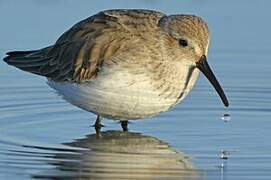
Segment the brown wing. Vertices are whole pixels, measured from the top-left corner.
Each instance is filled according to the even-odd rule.
[[[115,42],[115,38],[120,36],[115,36],[115,35],[121,27],[118,25],[117,18],[104,14],[106,13],[101,12],[78,23],[60,37],[54,45],[43,49],[32,51],[16,51],[7,53],[8,56],[4,58],[4,61],[11,65],[23,70],[50,78],[56,81],[67,81],[82,82],[94,78],[97,72],[99,64],[101,64],[103,60],[114,53],[118,47]],[[110,46],[114,44],[114,47]]]
[[[64,81],[83,82],[94,78],[104,60],[112,59],[117,52],[121,52],[120,50],[123,46],[131,44],[131,39],[134,40],[142,32],[147,33],[149,27],[157,27],[158,20],[165,15],[158,12],[146,10],[110,10],[101,12],[82,21],[76,24],[59,38],[54,45],[40,50],[32,51],[9,52],[4,60],[9,64],[26,71],[47,77],[56,81]],[[123,43],[124,40],[127,43]]]

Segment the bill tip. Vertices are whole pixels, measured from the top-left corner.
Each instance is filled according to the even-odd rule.
[[[229,102],[226,102],[224,103],[225,107],[229,107]]]

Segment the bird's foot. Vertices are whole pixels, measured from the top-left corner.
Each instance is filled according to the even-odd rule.
[[[95,124],[92,126],[96,128],[95,129],[97,137],[100,137],[101,135],[101,131],[102,127],[103,127],[105,126],[101,124],[101,118],[102,120],[101,116],[98,115],[96,119]]]
[[[120,121],[121,125],[122,128],[124,132],[127,132],[128,130],[128,121]]]

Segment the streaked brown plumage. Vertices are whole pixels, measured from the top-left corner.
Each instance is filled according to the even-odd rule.
[[[166,111],[184,98],[192,88],[198,76],[198,69],[203,72],[215,87],[227,107],[228,102],[220,86],[211,71],[206,61],[209,43],[209,36],[207,24],[199,17],[191,15],[172,15],[168,16],[159,12],[148,10],[109,10],[98,13],[76,24],[59,38],[54,45],[39,50],[10,52],[4,60],[9,64],[26,71],[47,77],[50,85],[58,91],[68,101],[84,109],[109,118],[122,120],[139,119],[155,115],[161,112]]]
[[[123,49],[125,49],[125,44],[121,41],[133,41],[132,37],[140,38],[141,30],[136,32],[134,28],[139,29],[144,26],[146,31],[154,27],[156,27],[159,20],[163,15],[162,13],[158,13],[151,11],[139,11],[131,12],[123,10],[124,11],[111,11],[101,12],[82,21],[74,25],[71,29],[67,31],[58,39],[54,45],[37,51],[21,52],[12,52],[8,53],[9,57],[5,58],[6,62],[23,70],[47,77],[59,81],[65,81],[82,82],[95,77],[99,67],[103,62],[105,60],[110,60],[119,53]],[[138,22],[138,18],[142,18],[140,22]]]

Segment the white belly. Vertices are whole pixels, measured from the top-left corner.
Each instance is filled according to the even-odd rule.
[[[101,74],[91,81],[79,84],[66,82],[57,82],[48,80],[48,84],[53,88],[57,90],[59,94],[61,94],[65,100],[87,111],[89,111],[111,119],[122,120],[126,120],[139,119],[156,115],[157,114],[166,111],[186,96],[189,91],[190,91],[196,80],[199,72],[196,69],[192,74],[187,87],[181,86],[186,76],[180,77],[180,87],[173,92],[172,92],[170,97],[161,96],[161,91],[156,90],[151,81],[151,79],[143,74],[133,74],[123,71],[119,71],[109,74]],[[182,97],[178,99],[181,93],[182,93]],[[183,74],[187,74],[184,71]]]

